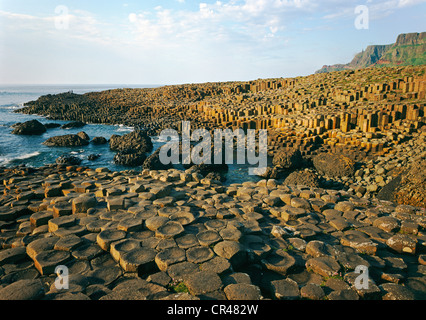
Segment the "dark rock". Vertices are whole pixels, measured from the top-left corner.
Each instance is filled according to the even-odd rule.
[[[61,126],[62,129],[65,129],[78,128],[82,127],[86,125],[84,122],[78,121],[75,121],[68,123]]]
[[[46,140],[43,144],[44,145],[51,147],[65,147],[84,146],[89,144],[88,140],[83,139],[77,135],[73,134],[69,134],[69,135],[58,136],[52,137]]]
[[[57,123],[45,123],[44,125],[46,129],[58,128],[62,126],[61,125]]]
[[[90,154],[87,159],[90,161],[94,161],[98,159],[101,155],[99,154]]]
[[[292,170],[300,168],[304,165],[304,161],[300,151],[298,149],[288,150],[283,149],[278,151],[277,151],[274,156],[272,162],[273,166],[277,167],[281,169]]]
[[[47,131],[45,126],[37,120],[31,120],[26,122],[16,125],[14,131],[13,129],[12,134],[23,135],[40,135],[46,132]]]
[[[261,293],[260,288],[256,286],[251,284],[242,283],[239,283],[235,284],[230,284],[224,288],[224,291],[228,300],[260,300],[262,297]]]
[[[288,185],[301,185],[311,187],[320,187],[320,181],[317,175],[314,173],[310,171],[296,171],[292,173],[284,180],[283,184]]]
[[[110,143],[110,149],[114,151],[139,153],[143,153],[152,151],[153,145],[151,139],[146,132],[137,130],[130,133],[122,136],[114,135],[110,138],[109,145]]]
[[[143,163],[143,169],[154,170],[167,170],[171,168],[173,168],[173,166],[171,163],[166,165],[161,162],[160,155],[161,147],[154,152],[154,153],[147,157],[145,161]]]
[[[41,299],[44,295],[44,290],[42,282],[38,279],[34,280],[21,280],[0,289],[0,300],[37,300]]]
[[[83,131],[80,132],[76,134],[81,138],[85,140],[88,140],[89,142],[90,138],[90,137]]]
[[[55,162],[60,165],[78,165],[80,164],[82,160],[80,158],[70,155],[64,155],[59,157],[58,157]]]
[[[353,176],[355,172],[355,161],[347,157],[340,154],[326,153],[321,153],[313,158],[313,164],[315,168],[319,173],[327,175],[327,176],[336,177]]]
[[[143,165],[146,159],[146,155],[143,153],[136,152],[130,151],[131,152],[125,151],[120,151],[115,155],[113,160],[115,164],[126,166],[134,167]]]
[[[92,139],[92,143],[96,145],[108,144],[108,140],[106,138],[102,137],[95,137]]]

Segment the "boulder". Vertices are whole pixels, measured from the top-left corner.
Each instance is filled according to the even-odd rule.
[[[82,160],[80,158],[70,155],[63,155],[59,157],[58,157],[55,162],[60,165],[78,165],[80,164]]]
[[[302,170],[303,171],[295,171],[290,174],[284,181],[283,185],[301,185],[311,187],[320,187],[320,181],[317,175],[314,173],[310,171],[306,171]]]
[[[304,163],[304,161],[300,151],[297,149],[288,150],[282,149],[283,150],[278,150],[275,154],[272,161],[273,166],[280,168],[280,169],[291,170],[297,169],[302,167]]]
[[[108,143],[108,140],[106,138],[102,137],[95,137],[92,139],[92,143],[96,145],[100,145]]]
[[[98,159],[101,155],[99,154],[91,154],[86,158],[90,161],[94,161]]]
[[[65,129],[78,128],[82,127],[86,125],[84,122],[78,121],[75,121],[68,123],[61,126],[62,129]]]
[[[158,148],[154,153],[147,157],[143,164],[143,169],[154,170],[167,170],[171,168],[173,168],[173,166],[170,162],[170,164],[164,164],[161,162],[160,155],[161,148]]]
[[[113,160],[115,164],[119,164],[120,165],[134,167],[143,165],[146,159],[146,155],[143,153],[131,151],[120,151],[115,155]]]
[[[315,168],[319,173],[332,177],[336,177],[353,176],[355,172],[355,161],[347,157],[340,154],[328,153],[321,153],[313,158],[313,164]]]
[[[45,126],[37,120],[31,120],[26,122],[18,124],[14,127],[14,131],[13,129],[12,134],[23,135],[40,135],[46,132],[47,131]]]
[[[84,131],[80,131],[82,132],[78,132],[77,135],[81,138],[85,140],[88,140],[89,142],[90,138]]]
[[[110,145],[110,149],[114,151],[125,152],[143,153],[152,151],[153,145],[151,139],[147,134],[147,133],[143,131],[138,130],[122,136],[115,135],[111,136],[109,143]]]
[[[89,144],[89,142],[88,141],[75,134],[70,134],[68,135],[58,136],[52,137],[46,140],[43,144],[44,145],[51,147],[66,147],[85,146]]]

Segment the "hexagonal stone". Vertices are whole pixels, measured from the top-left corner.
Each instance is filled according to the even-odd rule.
[[[126,236],[126,232],[121,230],[107,229],[108,230],[101,231],[97,236],[97,242],[100,248],[101,248],[106,251],[109,251],[111,243],[125,238]]]
[[[154,216],[150,218],[148,218],[145,222],[145,227],[152,231],[156,231],[156,230],[170,220],[166,217],[158,216]]]
[[[110,221],[102,219],[98,219],[96,220],[91,222],[86,225],[86,229],[91,232],[98,233],[102,231],[102,228],[106,226],[109,222]]]
[[[262,299],[260,288],[256,286],[251,284],[242,283],[238,283],[236,284],[230,284],[224,288],[225,295],[228,300],[258,300]]]
[[[373,226],[374,226],[386,232],[392,233],[398,231],[400,225],[398,219],[395,218],[390,216],[382,216],[384,217],[380,217],[375,220],[374,219]]]
[[[0,252],[0,266],[4,265],[5,264],[13,264],[22,260],[27,256],[25,247],[15,247],[10,249],[2,250]]]
[[[83,225],[72,225],[74,226],[66,227],[62,227],[57,230],[53,232],[53,234],[59,237],[65,237],[69,235],[73,234],[77,236],[83,236],[88,233],[88,232],[85,226]]]
[[[403,234],[396,234],[387,240],[386,243],[391,249],[399,253],[406,253],[413,254],[413,256],[416,252],[417,240],[415,236]]]
[[[48,224],[48,221],[53,218],[53,213],[51,212],[45,211],[41,211],[35,213],[30,216],[30,220],[31,224],[33,227],[37,227]]]
[[[71,251],[75,249],[79,246],[83,244],[83,240],[77,236],[73,234],[70,235],[65,237],[60,238],[56,243],[54,247],[55,250],[67,251]]]
[[[242,233],[238,229],[230,227],[226,227],[226,228],[220,230],[219,234],[223,240],[238,241],[239,241],[242,236]]]
[[[271,289],[272,293],[277,299],[284,300],[296,300],[300,298],[300,293],[298,283],[293,280],[288,278],[286,279],[280,280],[276,280],[271,282]]]
[[[200,295],[213,292],[222,288],[222,282],[219,276],[215,273],[203,271],[192,273],[192,274],[188,275],[184,281],[189,291],[193,295]]]
[[[185,234],[185,235],[178,237],[175,239],[176,243],[179,247],[183,249],[187,249],[192,247],[200,245],[200,244],[197,238],[194,234]]]
[[[58,237],[48,237],[44,238],[41,238],[33,241],[28,244],[26,248],[26,251],[29,257],[33,259],[38,254],[44,251],[53,250],[55,245],[60,238]]]
[[[155,258],[155,261],[158,267],[161,271],[166,271],[169,266],[176,263],[185,261],[186,259],[186,255],[185,250],[182,249],[177,247],[173,247],[164,250],[158,253]]]
[[[301,288],[300,291],[301,297],[306,299],[313,300],[320,300],[324,298],[325,296],[324,290],[319,285],[312,283],[308,283],[308,284]]]
[[[344,300],[359,300],[359,296],[358,295],[354,290],[350,289],[346,289],[342,290],[337,290],[332,292],[328,295],[328,299],[331,300],[339,300],[337,301]]]
[[[109,286],[121,276],[122,276],[123,272],[121,268],[117,265],[112,265],[114,266],[101,266],[96,268],[96,269],[88,271],[84,276],[88,278],[89,278],[91,283],[101,284],[105,286]]]
[[[205,227],[209,230],[211,230],[219,232],[219,231],[227,226],[227,222],[226,220],[216,219],[211,219],[204,223]]]
[[[215,256],[213,252],[210,248],[203,246],[196,246],[198,247],[193,247],[188,249],[186,252],[187,260],[194,263],[199,264],[207,261],[211,259]]]
[[[185,211],[182,211],[171,214],[170,217],[169,215],[170,220],[178,222],[182,225],[184,226],[189,224],[193,222],[195,219],[194,215],[190,212]]]
[[[266,258],[262,261],[263,265],[269,270],[276,272],[280,274],[285,275],[295,267],[296,263],[296,262],[295,258],[283,250],[279,249],[272,253]]]
[[[75,224],[76,220],[74,216],[62,216],[60,217],[54,218],[49,220],[48,223],[49,232],[53,232],[52,233],[56,231],[60,228],[63,227],[67,227],[72,226]]]
[[[72,214],[72,204],[71,204],[67,202],[58,202],[54,204],[52,208],[53,210],[53,214],[54,218],[55,218]]]
[[[69,261],[71,257],[69,252],[64,251],[52,250],[48,250],[50,251],[45,251],[38,254],[34,257],[34,265],[41,275],[48,275],[54,273],[55,269],[58,265],[62,265]]]
[[[157,271],[157,268],[155,261],[155,258],[158,252],[153,249],[147,248],[138,248],[126,253],[123,253],[120,257],[120,265],[125,272],[137,272],[139,275]]]
[[[351,247],[358,251],[359,253],[363,253],[373,255],[376,253],[377,249],[377,244],[373,242],[364,234],[360,232],[356,231],[353,231],[349,230],[351,231],[346,231],[342,237],[341,235],[340,241],[342,245]]]
[[[45,293],[44,288],[42,282],[38,279],[34,280],[20,280],[4,287],[0,289],[0,300],[13,300],[17,301],[32,300],[38,300],[42,298]]]
[[[247,252],[245,248],[239,243],[232,241],[223,241],[216,244],[213,249],[216,254],[221,257],[228,259],[233,267],[237,268],[245,264],[247,260]]]
[[[306,210],[310,210],[311,208],[310,202],[306,200],[306,199],[298,197],[293,197],[290,201],[290,205],[295,208],[301,208]]]
[[[328,244],[321,241],[315,240],[311,240],[313,241],[308,242],[305,249],[305,252],[313,257],[327,256],[331,255],[335,256],[338,253],[336,249],[332,246]]]
[[[219,275],[221,275],[231,271],[232,267],[229,261],[225,258],[216,256],[212,259],[208,261],[201,264],[199,268],[203,271],[207,271],[216,273]]]
[[[72,212],[73,214],[80,213],[86,213],[88,209],[95,208],[97,204],[97,198],[93,196],[82,195],[77,197],[72,200]]]
[[[183,281],[187,276],[196,272],[200,271],[198,265],[194,263],[186,261],[178,263],[177,263],[170,266],[167,271],[168,275],[175,281]]]
[[[111,243],[110,248],[110,253],[111,255],[115,261],[119,262],[120,260],[121,255],[125,253],[141,247],[141,242],[136,240],[128,239],[124,239]]]
[[[306,215],[306,209],[299,207],[294,207],[287,205],[286,205],[283,209],[280,214],[280,217],[286,221],[293,221],[298,219]]]
[[[184,229],[182,225],[178,222],[174,221],[168,221],[163,225],[158,228],[155,233],[156,236],[160,238],[167,239],[175,238],[177,236],[183,233]]]
[[[198,233],[196,236],[199,242],[202,246],[209,246],[218,242],[222,240],[221,236],[216,231],[212,230],[208,230]]]
[[[91,260],[100,255],[104,252],[98,245],[94,244],[86,244],[88,245],[83,245],[78,247],[74,250],[72,252],[72,256],[76,258],[78,260]]]
[[[354,208],[355,207],[354,204],[348,201],[342,201],[335,204],[334,209],[340,211],[344,212],[347,211],[352,211]]]
[[[120,221],[117,228],[119,229],[117,230],[122,230],[128,232],[133,232],[141,230],[143,226],[143,219],[141,218],[127,218],[120,220]]]
[[[312,271],[325,277],[329,277],[334,275],[338,273],[339,272],[341,267],[337,261],[331,257],[320,257],[316,258],[313,258],[309,259],[306,263],[306,267],[307,269],[311,269]]]

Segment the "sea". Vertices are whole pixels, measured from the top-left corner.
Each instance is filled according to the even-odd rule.
[[[90,145],[82,147],[48,147],[41,144],[50,137],[68,134],[72,134],[83,131],[91,138],[101,136],[108,139],[113,135],[122,135],[131,132],[135,129],[120,123],[116,125],[94,124],[88,124],[81,128],[66,129],[56,128],[49,129],[44,134],[28,136],[11,134],[13,130],[11,126],[17,123],[36,119],[42,123],[57,123],[62,125],[70,121],[53,120],[39,115],[31,115],[16,113],[27,102],[36,100],[41,96],[49,94],[56,94],[71,91],[78,94],[121,88],[150,88],[159,87],[156,85],[13,85],[0,85],[0,166],[11,167],[22,165],[29,167],[39,167],[54,163],[59,156],[66,155],[72,155],[82,159],[81,165],[94,168],[106,167],[112,171],[122,171],[130,168],[115,164],[113,160],[115,153],[109,149],[109,144],[101,145]],[[248,165],[230,165],[225,185],[247,181],[258,181],[259,177],[248,175]],[[155,150],[166,142],[157,137],[151,137]],[[89,161],[87,157],[92,154],[101,155],[96,161]],[[138,167],[132,169],[141,171]]]

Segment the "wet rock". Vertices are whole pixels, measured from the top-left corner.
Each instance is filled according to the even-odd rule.
[[[69,129],[76,128],[80,128],[86,125],[84,122],[80,121],[74,121],[70,122],[61,126],[62,129]]]
[[[59,157],[55,160],[56,164],[63,165],[78,165],[80,164],[82,160],[80,158],[70,155],[64,155]]]
[[[81,138],[88,141],[90,140],[90,138],[87,133],[86,133],[83,131],[79,132],[76,134]]]
[[[95,137],[92,139],[92,143],[96,145],[100,145],[107,144],[108,142],[108,140],[106,138],[102,137]]]
[[[15,126],[13,132],[12,130],[12,134],[21,135],[40,135],[46,132],[47,131],[45,126],[37,120],[32,120],[21,123]]]
[[[75,134],[68,134],[70,135],[57,136],[49,138],[47,140],[43,142],[43,146],[44,145],[51,147],[68,147],[85,146],[89,144],[89,142]]]

